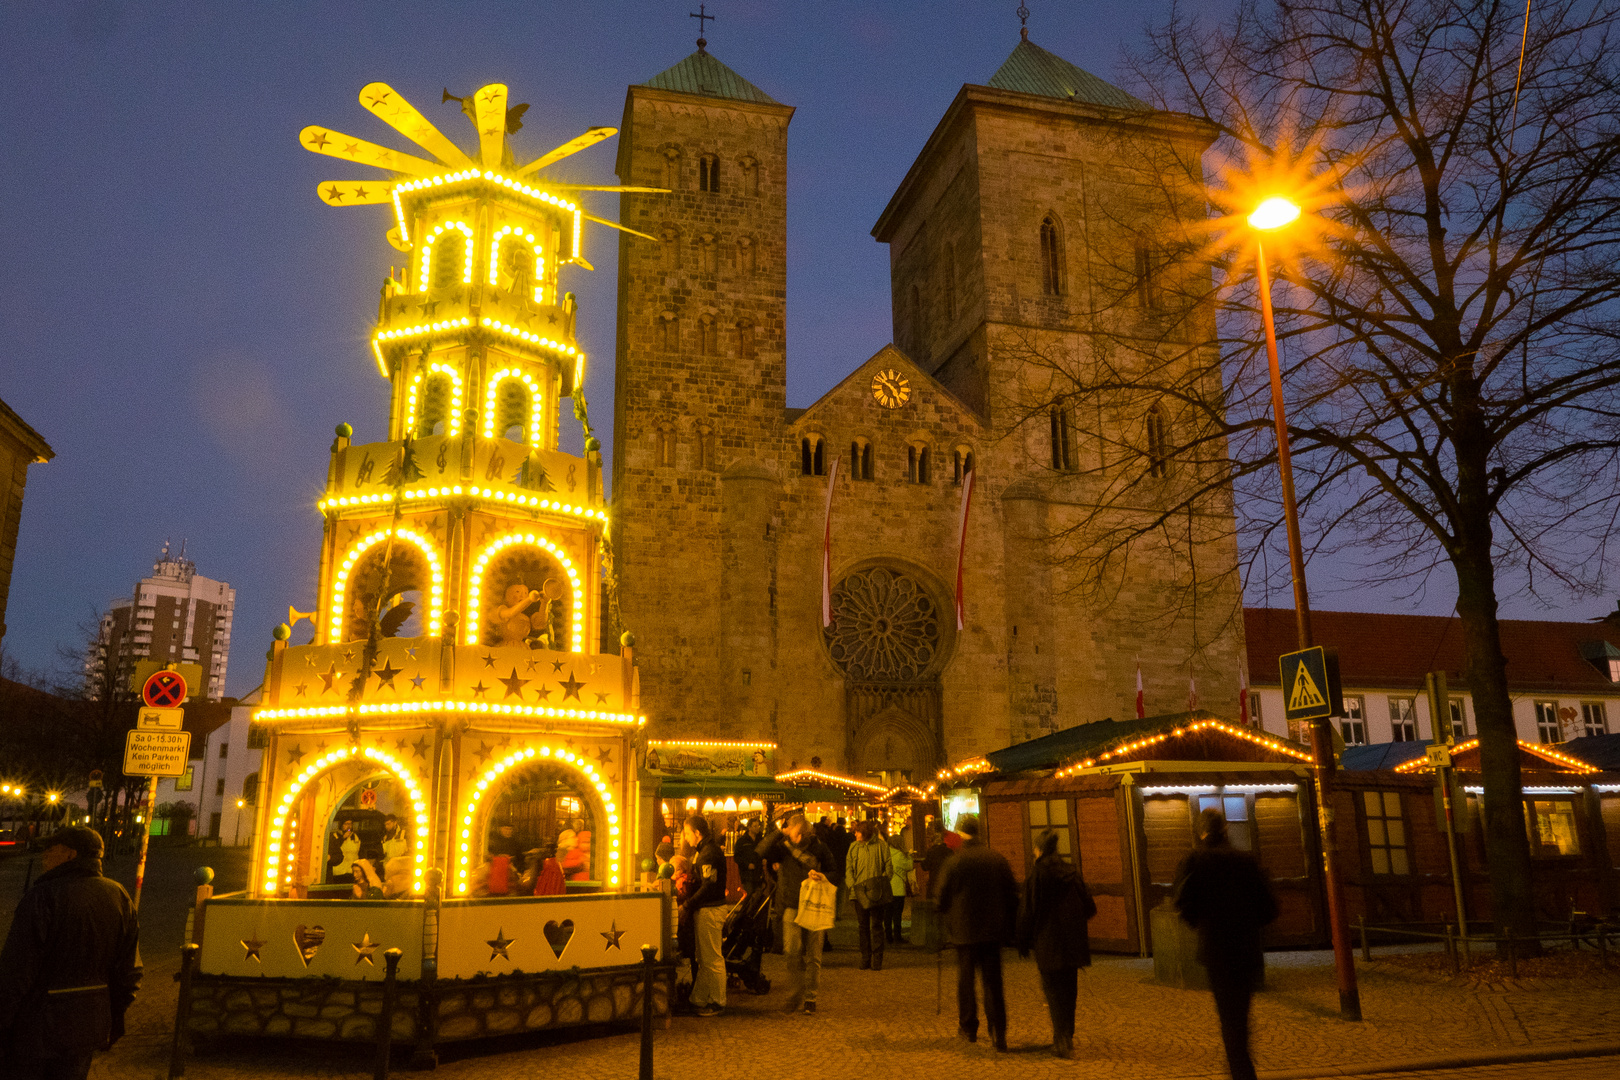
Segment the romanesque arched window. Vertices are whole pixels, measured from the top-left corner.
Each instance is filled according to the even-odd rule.
[[[801,467],[802,475],[811,476],[825,476],[825,450],[824,441],[820,435],[809,435],[801,438]]]
[[[958,486],[962,484],[967,474],[974,470],[974,454],[970,447],[958,446],[953,452],[953,484]]]
[[[1161,301],[1159,277],[1162,259],[1159,250],[1145,238],[1138,238],[1135,244],[1135,282],[1134,289],[1138,306],[1144,310],[1158,310]]]
[[[930,450],[926,444],[915,443],[908,446],[908,480],[913,483],[926,484],[931,482]]]
[[[753,274],[757,269],[757,248],[751,237],[742,237],[737,240],[737,267],[739,272]]]
[[[702,355],[711,356],[717,354],[716,341],[717,333],[715,315],[706,313],[699,317],[700,351]]]
[[[679,352],[679,330],[678,319],[674,311],[667,310],[660,314],[658,330],[661,351],[670,352]]]
[[[1156,402],[1148,411],[1145,424],[1146,444],[1149,476],[1162,477],[1167,475],[1169,447],[1166,416],[1162,404]]]
[[[665,268],[670,270],[677,271],[681,268],[680,238],[679,230],[673,227],[665,227],[661,233]]]
[[[718,244],[717,237],[711,233],[705,233],[698,238],[698,264],[701,271],[709,273],[717,273],[718,265]]]
[[[659,467],[673,467],[675,463],[675,447],[676,439],[673,425],[667,422],[661,422],[656,433],[656,460]]]
[[[1063,251],[1060,227],[1055,217],[1049,214],[1043,220],[1040,227],[1040,262],[1043,294],[1054,296],[1062,295],[1064,290],[1063,271]]]
[[[756,197],[759,193],[759,162],[749,154],[740,159],[739,165],[743,178],[743,190],[748,195]]]
[[[713,427],[707,424],[699,424],[697,430],[696,453],[696,467],[701,470],[714,471],[718,469],[717,440]]]
[[[709,154],[702,156],[699,161],[699,190],[716,194],[719,190],[719,159],[717,155]]]
[[[856,437],[851,444],[850,473],[853,480],[869,481],[873,479],[873,454],[871,441],[863,437]]]
[[[755,328],[753,321],[747,317],[738,321],[737,325],[738,347],[738,356],[744,359],[753,359],[756,355]]]
[[[662,151],[664,159],[664,182],[663,186],[672,190],[679,190],[681,186],[681,149],[677,146],[666,146]]]

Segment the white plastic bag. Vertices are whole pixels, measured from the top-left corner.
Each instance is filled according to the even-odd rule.
[[[829,882],[807,878],[801,887],[795,921],[802,928],[812,931],[830,930],[834,926],[837,895],[836,887]]]

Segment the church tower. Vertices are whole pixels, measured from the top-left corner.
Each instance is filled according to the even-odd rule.
[[[623,235],[620,246],[613,492],[618,601],[626,629],[660,656],[645,659],[648,712],[654,721],[677,719],[713,736],[772,738],[775,603],[773,521],[779,486],[774,467],[785,446],[786,141],[793,108],[779,103],[708,53],[702,40],[696,53],[627,92],[616,168],[622,185],[669,189],[669,194],[629,191],[621,195],[621,220],[657,240]]]
[[[895,344],[981,416],[997,448],[998,476],[984,475],[1004,513],[1007,664],[1014,734],[1038,735],[1055,714],[1127,717],[1137,663],[1148,686],[1149,714],[1184,707],[1196,681],[1200,706],[1235,715],[1242,642],[1235,539],[1229,491],[1204,500],[1197,514],[1179,513],[1174,533],[1138,545],[1129,564],[1083,601],[1079,572],[1052,559],[1076,531],[1117,535],[1177,502],[1179,485],[1202,483],[1225,455],[1218,447],[1195,463],[1165,453],[1170,446],[1193,445],[1198,418],[1169,401],[1129,391],[1130,378],[1098,375],[1154,365],[1182,365],[1216,379],[1213,315],[1207,304],[1183,300],[1208,283],[1209,265],[1176,246],[1186,224],[1205,218],[1200,159],[1213,134],[1186,118],[1160,112],[1028,40],[1027,32],[988,84],[963,86],[874,227],[873,236],[889,245]],[[1091,392],[1092,382],[1113,383],[1108,391]]]

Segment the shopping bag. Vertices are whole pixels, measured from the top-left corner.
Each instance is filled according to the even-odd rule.
[[[834,924],[837,893],[836,887],[827,881],[818,881],[807,878],[801,887],[795,922],[804,929],[812,931],[823,931],[831,929]]]

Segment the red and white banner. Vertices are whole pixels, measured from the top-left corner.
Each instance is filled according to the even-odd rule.
[[[1246,666],[1240,660],[1240,683],[1239,704],[1240,719],[1243,726],[1249,726],[1250,722],[1249,703],[1249,687],[1247,679]]]
[[[1136,669],[1136,694],[1135,699],[1136,717],[1143,720],[1146,716],[1143,680],[1139,662]]]
[[[1197,700],[1196,678],[1189,676],[1189,687],[1188,710],[1190,712],[1196,711],[1198,707]]]
[[[828,475],[825,511],[822,568],[822,620],[824,628],[831,626],[833,621],[831,599],[830,567],[831,555],[831,510],[839,458],[835,456],[832,460]]]
[[[959,517],[959,548],[956,572],[955,599],[956,628],[960,632],[964,627],[964,569],[968,519],[975,476],[975,470],[969,469],[963,477]]]

